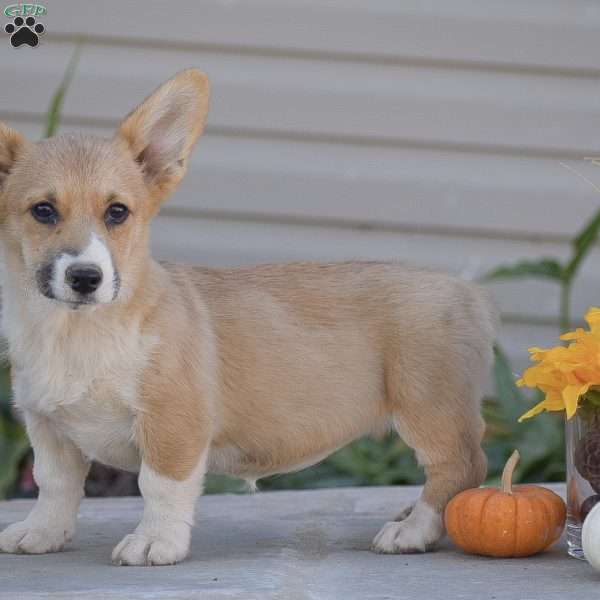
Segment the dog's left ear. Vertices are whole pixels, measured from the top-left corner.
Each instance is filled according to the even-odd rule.
[[[188,159],[195,143],[203,131],[208,111],[209,89],[209,82],[206,74],[194,69],[190,69],[180,73],[162,85],[139,106],[128,115],[120,126],[117,134],[126,144],[141,168],[146,182],[153,197],[158,201],[164,200],[177,186],[186,172]]]
[[[1,194],[5,181],[25,144],[25,139],[20,134],[0,121],[0,192]]]

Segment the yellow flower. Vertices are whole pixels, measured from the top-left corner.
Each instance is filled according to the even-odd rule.
[[[566,333],[559,338],[570,343],[565,346],[560,346],[548,349],[530,348],[531,360],[537,363],[526,370],[517,382],[518,387],[524,386],[543,390],[545,399],[520,417],[519,421],[532,417],[545,410],[550,411],[565,410],[569,420],[576,412],[580,398],[591,388],[600,385],[600,308],[590,308],[585,318],[590,330],[579,328],[572,332]]]

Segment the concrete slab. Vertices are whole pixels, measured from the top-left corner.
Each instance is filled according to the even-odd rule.
[[[564,541],[543,555],[527,559],[499,560],[466,556],[445,541],[437,552],[424,555],[377,556],[368,550],[372,538],[384,522],[419,494],[417,488],[364,488],[261,493],[245,496],[224,495],[204,497],[199,503],[191,557],[179,566],[146,568],[110,566],[111,548],[138,523],[143,502],[138,498],[85,500],[82,506],[78,535],[64,553],[40,556],[0,555],[0,600],[49,599],[117,600],[157,599],[350,600],[418,600],[563,600],[567,598],[594,598],[600,595],[600,577],[586,563],[567,557]],[[0,502],[0,527],[23,518],[31,507],[31,501]]]

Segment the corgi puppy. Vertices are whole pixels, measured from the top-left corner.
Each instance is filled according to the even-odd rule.
[[[140,524],[115,547],[111,560],[118,565],[167,565],[183,560],[188,553],[196,503],[206,472],[226,473],[252,481],[264,476],[305,468],[361,436],[392,427],[415,452],[428,477],[420,499],[396,520],[386,523],[373,542],[373,550],[383,553],[425,552],[443,536],[443,508],[454,495],[485,480],[486,460],[480,445],[484,429],[479,403],[491,362],[496,316],[483,290],[447,275],[395,264],[366,263],[270,265],[222,270],[158,263],[149,254],[150,222],[184,176],[193,146],[205,127],[210,87],[205,74],[188,69],[162,85],[125,119],[112,139],[70,134],[32,143],[0,122],[0,244],[2,252],[2,325],[9,344],[14,400],[23,417],[35,454],[34,474],[40,496],[28,517],[0,533],[1,552],[38,554],[59,551],[71,539],[91,460],[138,473],[144,508]]]

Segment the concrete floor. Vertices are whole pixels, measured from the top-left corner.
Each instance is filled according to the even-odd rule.
[[[600,596],[600,576],[585,563],[567,557],[564,542],[542,555],[527,559],[499,560],[467,556],[453,548],[447,540],[438,551],[427,555],[391,556],[374,555],[367,549],[381,525],[418,494],[417,488],[357,488],[317,491],[259,493],[246,496],[208,496],[200,500],[191,557],[179,566],[149,568],[112,566],[109,561],[112,547],[135,526],[142,510],[140,498],[86,500],[82,507],[78,535],[65,552],[45,556],[0,555],[0,600],[77,598],[83,600],[190,599],[323,600],[409,599],[538,600],[592,599]],[[30,508],[31,501],[0,502],[0,528],[24,517]]]

